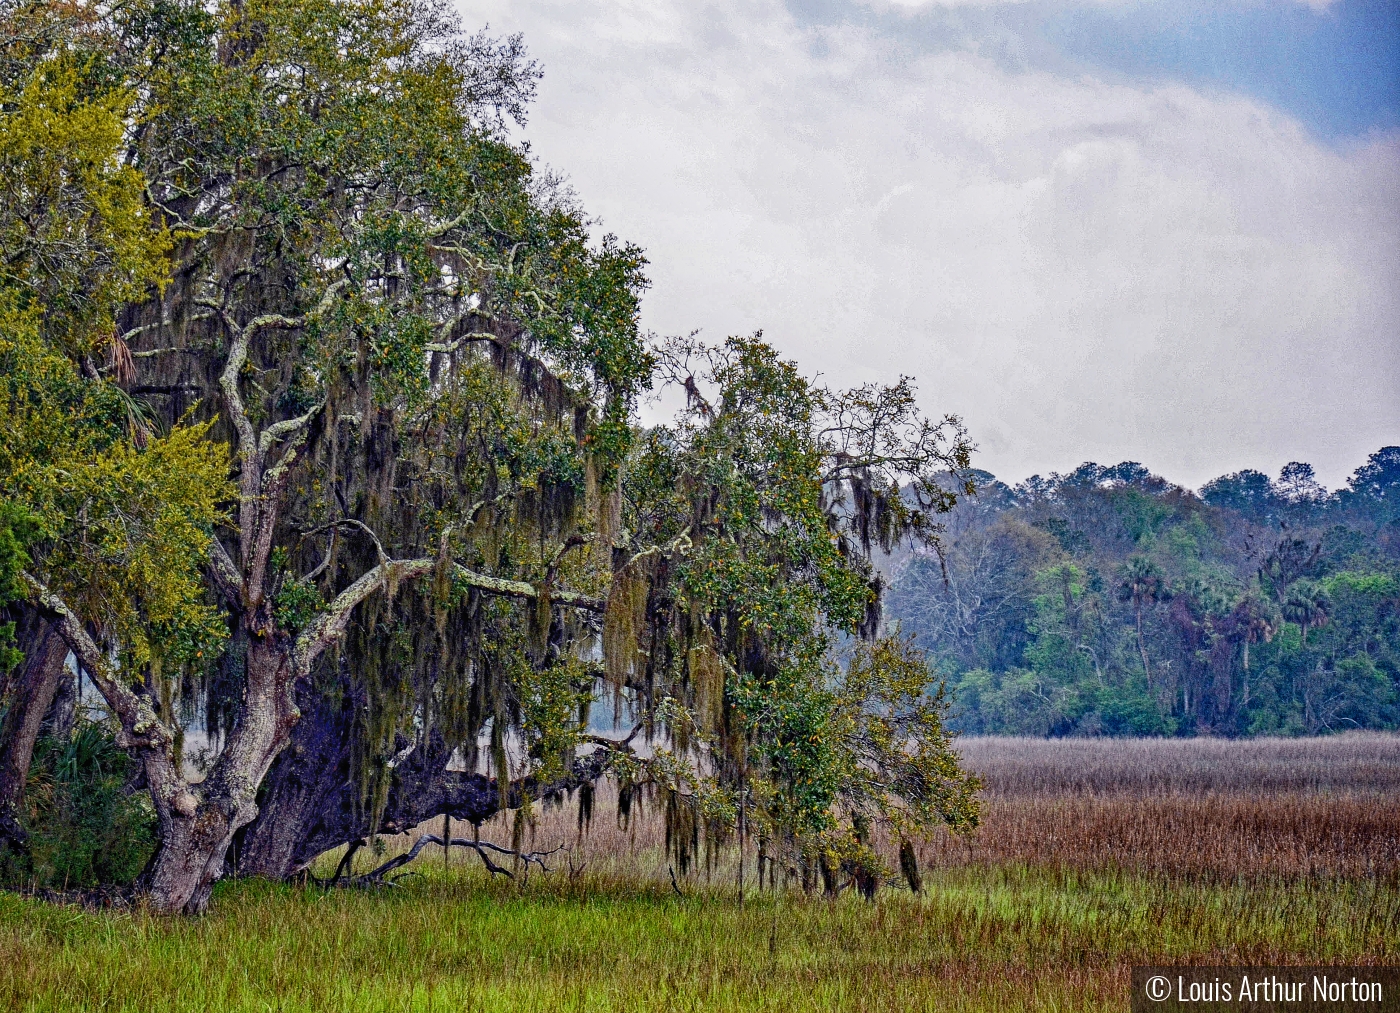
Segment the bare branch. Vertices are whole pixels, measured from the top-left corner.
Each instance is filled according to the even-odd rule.
[[[575,534],[568,537],[552,556],[546,568],[545,585],[551,588],[553,584],[564,556],[573,549],[587,544],[588,538]]]
[[[373,530],[362,522],[351,518],[343,518],[303,531],[301,537],[305,538],[313,536],[325,530],[337,529],[346,526],[357,528],[365,534],[373,541],[380,564],[390,562],[390,559],[383,548],[382,544]]]
[[[619,740],[600,735],[586,734],[579,737],[580,742],[597,745],[601,747],[631,753],[631,741],[644,727],[643,723],[638,722],[624,739]]]
[[[314,406],[301,416],[274,423],[263,430],[259,438],[259,449],[265,455],[277,441],[294,435],[307,426],[317,413],[323,409],[325,404],[324,400]]]
[[[307,316],[291,317],[280,314],[266,314],[255,317],[243,326],[239,326],[225,303],[203,298],[194,301],[212,310],[221,317],[232,338],[227,360],[219,381],[229,416],[237,436],[241,466],[240,491],[240,564],[251,573],[250,586],[256,588],[265,566],[265,549],[271,546],[265,533],[270,529],[286,471],[295,459],[295,446],[289,449],[270,474],[262,475],[265,456],[277,440],[304,436],[307,425],[322,405],[317,406],[303,416],[273,424],[258,439],[239,389],[239,377],[246,364],[252,335],[263,327],[297,328],[328,311],[339,291],[349,283],[341,279],[330,284],[315,308]]]
[[[223,546],[216,538],[212,538],[210,544],[210,572],[219,594],[230,606],[239,607],[242,603],[242,578],[237,567]]]
[[[494,342],[499,340],[499,336],[486,332],[470,332],[448,342],[437,342],[425,344],[425,351],[449,354],[454,352],[465,344],[476,342]]]
[[[694,546],[691,537],[691,529],[688,525],[683,531],[674,538],[663,545],[653,545],[633,555],[623,567],[630,566],[642,559],[652,555],[659,555],[666,559],[675,554],[685,555]]]
[[[467,208],[454,218],[427,232],[427,239],[437,239],[464,224],[473,212],[474,208]]]
[[[453,837],[447,845],[474,849],[482,859],[485,866],[493,874],[501,874],[513,879],[513,873],[495,864],[487,852],[492,852],[523,861],[527,866],[532,863],[537,864],[546,874],[550,871],[543,860],[566,849],[563,844],[558,848],[542,852],[519,852],[486,842]],[[382,883],[384,875],[408,864],[416,858],[423,848],[429,845],[443,846],[443,836],[426,834],[419,837],[410,851],[390,859],[375,869],[351,881],[352,885],[361,886]]]
[[[221,316],[232,337],[227,360],[219,381],[228,413],[238,439],[241,466],[240,487],[240,563],[246,567],[255,537],[256,527],[256,501],[261,479],[255,434],[239,389],[239,376],[246,362],[251,330],[238,327],[224,304],[204,303],[213,307]]]
[[[491,498],[475,501],[463,515],[463,524],[473,524],[480,512],[487,507],[492,507],[513,498],[519,494],[519,490],[511,490]]]
[[[168,317],[164,317],[159,321],[134,327],[120,335],[121,340],[128,343],[135,337],[147,331],[173,326]],[[135,358],[148,357],[191,350],[175,347],[164,347],[131,353]],[[192,323],[211,318],[217,314],[211,312],[192,315],[187,321]],[[209,306],[209,302],[199,302],[198,304]]]

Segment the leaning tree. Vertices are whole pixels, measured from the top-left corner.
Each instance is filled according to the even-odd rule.
[[[606,551],[611,569],[601,621],[587,611],[569,639],[557,623],[549,634],[557,649],[521,658],[515,678],[499,679],[502,664],[488,656],[501,635],[478,617],[451,638],[475,651],[477,670],[458,683],[434,668],[435,648],[422,642],[393,648],[394,619],[362,627],[370,641],[356,641],[351,668],[374,678],[346,676],[312,703],[268,779],[260,813],[239,842],[239,871],[283,878],[305,869],[316,856],[342,843],[356,848],[380,830],[402,831],[439,815],[479,824],[506,809],[515,809],[517,837],[534,802],[579,789],[582,820],[591,811],[592,783],[606,771],[618,780],[621,819],[645,797],[663,813],[676,865],[684,875],[697,854],[738,836],[758,841],[761,869],[772,878],[781,870],[812,885],[820,872],[833,890],[841,867],[869,889],[876,881],[875,834],[893,835],[913,873],[912,840],[941,825],[964,830],[976,825],[975,781],[961,772],[942,726],[944,703],[919,652],[907,641],[879,637],[881,583],[873,557],[912,537],[936,549],[942,515],[965,489],[969,445],[957,418],[931,422],[918,413],[910,381],[835,391],[813,384],[757,337],[713,347],[675,340],[658,349],[662,380],[686,393],[688,405],[673,424],[642,432],[619,469],[620,494],[585,539]],[[611,697],[637,720],[624,741],[586,734],[588,708]],[[416,691],[368,738],[355,715],[391,712],[369,701],[387,671]],[[477,749],[485,749],[495,772],[511,772],[502,732],[524,731],[515,780],[491,779],[477,770]],[[424,723],[431,699],[466,692],[462,724]],[[627,746],[640,732],[651,742],[643,757]],[[377,796],[367,793],[365,770],[376,778]]]

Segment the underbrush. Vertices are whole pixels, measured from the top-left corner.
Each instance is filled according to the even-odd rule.
[[[9,885],[37,889],[82,889],[103,885],[130,883],[143,869],[156,845],[156,817],[146,791],[127,792],[132,760],[116,743],[110,731],[100,724],[83,722],[66,739],[42,738],[36,745],[25,793],[21,819],[27,834],[27,854],[6,854],[0,861],[0,878]]]

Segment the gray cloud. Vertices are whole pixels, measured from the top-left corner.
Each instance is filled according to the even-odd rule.
[[[974,47],[931,51],[871,27],[798,25],[779,3],[604,0],[589,4],[490,0],[462,10],[469,24],[489,20],[496,31],[522,30],[547,75],[527,134],[539,159],[565,172],[603,226],[647,247],[655,283],[644,304],[645,323],[666,334],[701,328],[710,339],[759,329],[806,368],[843,384],[912,373],[930,410],[962,413],[981,447],[978,464],[1006,477],[1131,458],[1192,486],[1224,471],[1310,459],[1333,486],[1380,444],[1400,441],[1398,255],[1400,251],[1400,140],[1379,136],[1338,148],[1319,144],[1291,119],[1252,100],[1173,85],[1142,85],[1009,67]]]

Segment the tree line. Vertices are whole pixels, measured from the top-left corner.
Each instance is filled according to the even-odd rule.
[[[967,492],[970,443],[959,419],[923,417],[909,379],[842,390],[816,383],[755,335],[717,344],[649,338],[637,325],[646,264],[642,250],[613,236],[600,237],[563,181],[540,171],[508,128],[524,125],[540,72],[518,39],[463,34],[443,3],[423,0],[133,0],[119,4],[8,0],[0,10],[0,597],[0,873],[27,882],[131,878],[156,910],[201,912],[220,875],[299,876],[330,847],[355,849],[431,818],[514,821],[509,860],[469,839],[491,871],[511,876],[538,806],[576,793],[586,822],[599,777],[617,778],[620,820],[645,803],[664,812],[671,859],[682,875],[732,841],[757,846],[757,881],[872,892],[884,875],[875,835],[895,839],[910,886],[919,885],[911,841],[937,827],[976,825],[976,787],[949,747],[942,700],[922,651],[882,632],[879,553],[936,543],[944,514]],[[674,384],[686,405],[668,425],[638,427],[637,399]],[[635,727],[598,735],[589,710],[612,701],[635,718]]]
[[[975,733],[1047,735],[1293,735],[1400,727],[1400,447],[1385,447],[1369,457],[1343,488],[1330,493],[1317,482],[1312,465],[1290,462],[1276,480],[1251,469],[1214,479],[1196,493],[1170,483],[1132,461],[1108,467],[1087,463],[1067,475],[1034,476],[1012,488],[983,472],[975,476],[979,495],[955,506],[942,552],[907,553],[897,558],[887,613],[935,659],[954,693],[952,727]]]

